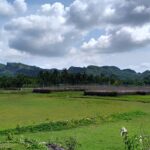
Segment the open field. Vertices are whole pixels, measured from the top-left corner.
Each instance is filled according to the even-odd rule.
[[[62,140],[67,137],[75,137],[80,144],[82,145],[78,147],[78,150],[123,150],[124,146],[119,132],[121,127],[123,126],[127,127],[130,135],[139,134],[142,132],[144,132],[149,135],[150,133],[150,95],[140,96],[132,96],[128,95],[124,96],[110,97],[84,96],[83,92],[56,92],[48,94],[34,94],[30,92],[6,92],[0,92],[0,131],[15,128],[19,125],[20,127],[32,125],[33,127],[40,124],[55,121],[62,121],[81,120],[84,118],[95,118],[95,121],[88,124],[76,124],[70,127],[67,126],[66,129],[60,128],[58,131],[53,129],[50,131],[45,130],[41,131],[35,130],[35,132],[25,132],[14,136],[19,137],[23,135],[30,138],[36,139],[42,142],[43,141],[54,140],[58,138]],[[1,135],[0,138],[1,140],[5,139],[5,135]],[[16,144],[13,149],[17,149]]]

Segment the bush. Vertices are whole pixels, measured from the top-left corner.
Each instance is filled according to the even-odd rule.
[[[79,144],[78,143],[76,139],[71,137],[65,140],[65,144],[67,148],[67,150],[75,150]]]
[[[129,137],[128,134],[127,129],[123,127],[121,130],[121,136],[123,137],[123,141],[125,145],[125,150],[149,150],[150,148],[150,136],[139,135],[141,136],[136,135]]]
[[[28,133],[33,132],[50,131],[57,131],[67,129],[74,128],[82,126],[86,126],[92,124],[93,124],[97,121],[96,120],[95,118],[82,118],[84,119],[77,120],[73,120],[67,121],[69,120],[63,121],[56,121],[56,122],[54,121],[46,123],[42,123],[38,125],[33,125],[24,127],[20,127],[18,124],[17,127],[14,129],[10,129],[2,131],[0,131],[0,134],[6,135],[7,134],[11,132],[11,133],[16,134],[22,134],[28,132]]]

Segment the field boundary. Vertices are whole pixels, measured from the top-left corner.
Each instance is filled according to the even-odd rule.
[[[6,135],[10,133],[15,134],[32,133],[47,131],[58,131],[70,129],[76,128],[84,126],[88,126],[90,125],[103,123],[108,122],[114,122],[122,120],[127,121],[129,121],[135,118],[145,116],[143,115],[148,115],[144,112],[140,111],[135,111],[133,112],[117,113],[109,115],[104,117],[105,116],[97,116],[88,118],[84,118],[79,120],[72,120],[56,121],[52,121],[47,123],[43,123],[35,125],[26,126],[22,127],[18,125],[17,126],[16,128],[10,129],[5,130],[1,131],[0,132],[1,135]]]

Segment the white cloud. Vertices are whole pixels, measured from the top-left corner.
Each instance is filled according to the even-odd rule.
[[[122,25],[139,26],[144,25],[146,23],[150,22],[150,2],[149,2],[146,0],[141,1],[133,0],[121,0],[123,1],[116,0],[116,4],[113,0],[112,1],[110,5],[111,5],[111,9],[114,10],[113,16],[112,14],[111,17],[106,17],[104,16],[103,20],[106,24],[117,25]],[[105,8],[106,10],[108,6],[105,6]]]
[[[134,12],[137,13],[141,13],[145,11],[146,7],[142,5],[140,6],[138,6],[133,9]]]
[[[39,58],[45,59],[44,64],[47,62],[53,63],[58,67],[60,59],[61,66],[73,65],[77,64],[96,64],[101,63],[102,55],[106,58],[106,55],[111,56],[116,53],[127,52],[138,50],[144,51],[150,44],[150,1],[146,0],[139,1],[135,0],[74,0],[68,7],[59,2],[53,3],[47,3],[40,6],[29,7],[28,12],[27,11],[27,2],[24,0],[14,0],[12,3],[7,0],[0,0],[0,18],[4,18],[0,27],[0,52],[1,57],[9,59],[11,55],[18,60],[17,57],[23,60],[27,57],[33,58],[32,62],[36,62],[37,64]],[[92,33],[96,28],[98,33]],[[3,24],[5,24],[4,30],[2,29]],[[50,56],[52,61],[48,61]],[[6,34],[1,34],[3,31]],[[55,60],[58,61],[54,63]],[[99,37],[97,37],[99,33]]]
[[[121,25],[140,26],[146,23],[150,22],[150,3],[146,0],[142,1],[132,0],[102,0],[104,1],[96,0],[75,0],[71,5],[69,8],[68,17],[70,22],[72,22],[77,27],[81,29],[91,28],[95,27],[95,26],[100,28],[100,27],[108,25],[114,25],[116,26]]]
[[[90,51],[91,49],[92,54],[96,49],[96,51],[99,50],[107,49],[110,45],[111,43],[110,44],[111,38],[111,36],[109,35],[105,35],[107,36],[100,36],[97,40],[93,38],[88,42],[84,42],[82,46],[80,47],[84,50],[89,50]]]
[[[8,46],[8,39],[10,35],[2,28],[0,28],[0,61],[3,62],[18,61],[22,61],[22,60],[27,58],[28,56],[28,54],[24,53],[21,52],[16,50],[17,49],[13,49]]]
[[[19,12],[19,14],[25,12],[27,9],[27,5],[25,1],[26,0],[16,0],[12,3],[11,3],[6,0],[0,0],[0,17],[6,18],[4,17],[10,17],[14,15],[17,15]]]
[[[51,15],[58,16],[64,16],[65,14],[65,6],[61,3],[55,2],[57,3],[52,4],[52,5],[48,3],[47,4],[43,4],[41,7],[40,12],[44,14],[50,15],[53,16]]]
[[[13,35],[9,39],[9,45],[11,48],[37,55],[50,56],[50,57],[55,56],[61,56],[66,54],[70,52],[71,48],[76,44],[77,39],[81,33],[77,31],[74,27],[68,24],[66,24],[66,19],[64,15],[65,11],[65,9],[63,5],[59,3],[55,3],[52,5],[42,5],[42,10],[43,14],[40,13],[35,15],[30,15],[25,17],[21,17],[13,19],[5,26],[5,30],[11,35]]]
[[[26,12],[27,10],[27,5],[25,1],[26,0],[15,0],[13,6],[14,4],[14,8],[15,8],[17,12]]]
[[[69,55],[74,47],[77,49],[76,45],[80,43],[84,37],[85,33],[87,34],[95,28],[99,28],[105,30],[106,32],[103,36],[102,34],[97,40],[93,36],[89,42],[84,41],[83,45],[78,45],[82,50],[87,51],[91,53],[107,53],[120,52],[137,49],[148,45],[149,39],[149,25],[143,25],[140,29],[138,25],[145,22],[137,22],[137,26],[134,30],[132,26],[131,26],[135,18],[130,19],[131,15],[132,17],[140,13],[146,17],[148,12],[148,7],[146,2],[144,0],[143,5],[138,3],[134,0],[132,2],[127,0],[123,0],[122,3],[118,0],[117,1],[111,0],[106,0],[102,1],[96,0],[75,0],[69,7],[65,7],[62,3],[57,2],[52,4],[49,3],[41,5],[40,9],[38,10],[36,14],[26,16],[13,19],[4,26],[10,36],[9,41],[9,46],[14,49],[32,54],[48,56],[61,56],[67,54]],[[22,10],[26,11],[26,4],[24,0],[14,0],[13,7],[19,10],[18,8],[22,8]],[[112,30],[107,32],[108,26],[112,28]],[[123,26],[122,24],[128,24]],[[80,35],[80,41],[78,39]]]
[[[5,17],[6,16],[10,16],[14,14],[15,12],[15,11],[12,5],[5,0],[0,0],[0,16]]]
[[[142,48],[148,45],[150,45],[150,25],[146,25],[142,27],[131,28],[133,27],[122,27],[119,29],[115,29],[115,28],[110,31],[105,35],[101,35],[98,39],[93,39],[93,38],[87,42],[84,42],[82,46],[81,47],[82,50],[86,52],[97,53],[110,53],[121,52],[138,49]]]
[[[101,23],[102,12],[103,12],[105,8],[103,7],[104,3],[104,1],[94,0],[95,1],[91,0],[75,0],[70,6],[68,10],[68,21],[74,24],[77,28],[84,29],[89,28],[94,26],[99,25],[100,21]]]
[[[110,17],[114,15],[115,13],[115,9],[113,8],[110,7],[112,6],[108,7],[107,7],[104,12],[104,17]]]

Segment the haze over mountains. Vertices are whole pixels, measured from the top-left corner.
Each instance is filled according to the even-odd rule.
[[[85,73],[88,75],[98,76],[102,75],[109,76],[114,75],[118,77],[120,79],[129,79],[127,80],[134,79],[140,79],[145,77],[150,76],[150,71],[146,71],[142,73],[138,73],[133,70],[129,69],[126,69],[122,70],[117,67],[113,66],[101,66],[103,67],[95,66],[91,66],[93,65],[86,67],[73,67],[73,66],[66,70],[70,73],[76,74],[77,73],[81,73],[81,74]],[[21,74],[29,76],[36,76],[38,75],[40,71],[50,71],[48,72],[55,70],[53,69],[43,69],[39,67],[26,65],[27,64],[17,63],[7,63],[6,65],[4,64],[0,64],[0,76],[6,75],[7,76],[14,76],[18,74]],[[63,70],[58,70],[61,71]]]

